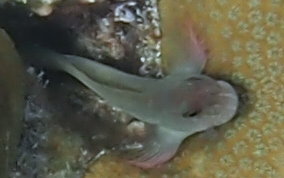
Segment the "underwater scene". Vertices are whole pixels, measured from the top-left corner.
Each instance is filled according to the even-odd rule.
[[[245,178],[284,178],[284,0],[278,0],[123,0],[0,0],[0,174],[0,178]]]

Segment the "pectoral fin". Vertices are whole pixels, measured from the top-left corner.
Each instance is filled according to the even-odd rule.
[[[133,154],[129,162],[134,165],[143,168],[151,168],[163,163],[171,159],[175,154],[181,143],[187,136],[188,135],[183,132],[179,132],[165,128],[161,127],[156,127],[154,134],[145,139],[146,140],[142,143],[143,147],[144,148],[140,149],[134,153]]]
[[[165,2],[161,2],[162,26],[163,33],[162,46],[163,62],[167,73],[171,76],[176,76],[184,79],[192,74],[199,74],[205,66],[207,58],[206,49],[204,44],[202,40],[198,38],[197,32],[194,28],[193,22],[188,18],[189,16],[186,8],[181,8],[179,3],[172,1],[167,1]],[[172,10],[173,7],[179,11],[179,14]],[[168,20],[162,20],[166,18]]]

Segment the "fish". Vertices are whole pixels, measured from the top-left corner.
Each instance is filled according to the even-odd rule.
[[[128,161],[132,164],[142,168],[151,168],[163,164],[172,158],[185,138],[196,133],[224,124],[234,117],[238,107],[239,100],[236,91],[227,81],[217,80],[203,74],[202,71],[207,61],[207,55],[202,41],[198,39],[196,34],[190,25],[186,25],[188,37],[185,41],[183,55],[178,55],[179,59],[174,62],[166,76],[162,78],[148,78],[130,74],[111,67],[87,58],[73,55],[58,53],[52,50],[35,45],[28,47],[19,50],[24,59],[31,64],[44,69],[54,70],[64,72],[72,76],[104,99],[112,106],[119,108],[125,112],[141,121],[155,126],[155,132],[142,143],[143,147]]]

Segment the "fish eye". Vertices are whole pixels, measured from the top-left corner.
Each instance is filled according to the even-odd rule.
[[[186,118],[193,117],[197,115],[202,111],[198,110],[191,110],[193,111],[188,111],[182,114],[183,117]]]

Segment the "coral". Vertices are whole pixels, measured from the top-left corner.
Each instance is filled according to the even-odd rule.
[[[189,18],[195,22],[194,24],[210,50],[210,59],[206,69],[207,74],[227,79],[246,88],[249,99],[244,108],[234,120],[212,131],[197,134],[189,138],[181,148],[177,156],[167,164],[158,169],[145,171],[128,165],[122,160],[108,156],[94,163],[85,178],[108,177],[188,177],[198,178],[209,177],[224,178],[243,177],[259,178],[284,177],[283,165],[284,157],[284,143],[283,131],[284,123],[283,108],[284,102],[283,81],[283,51],[284,21],[283,0],[269,0],[265,1],[255,0],[242,1],[224,0],[185,0],[181,1],[161,0],[160,5],[162,20],[162,30],[169,35],[176,35],[182,32],[183,28],[174,28]],[[170,41],[164,40],[162,44],[162,60],[178,60],[169,56],[177,56],[177,51],[173,50]]]

